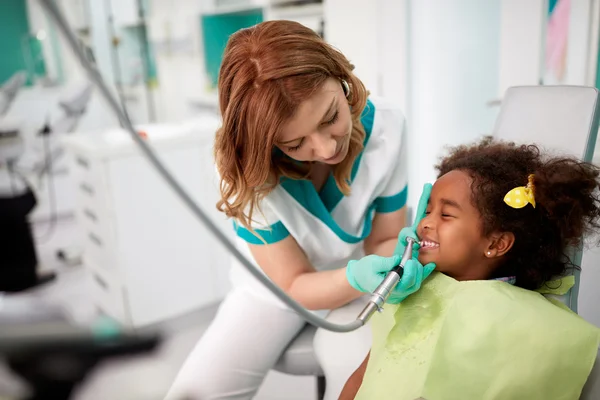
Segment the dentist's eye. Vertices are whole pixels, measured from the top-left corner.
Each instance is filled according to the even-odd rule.
[[[288,151],[292,152],[296,151],[301,148],[302,144],[303,146],[304,139],[301,139],[301,140],[297,146],[291,147],[288,148]]]
[[[330,120],[325,122],[325,124],[329,125],[333,125],[334,124],[337,122],[339,116],[339,112],[337,110],[334,115]]]

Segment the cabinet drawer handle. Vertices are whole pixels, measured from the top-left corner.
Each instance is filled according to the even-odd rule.
[[[95,273],[93,275],[94,279],[105,291],[109,291],[109,287],[107,283],[99,276]]]
[[[85,210],[84,208],[84,215],[94,222],[97,222],[98,219],[95,213],[92,211],[86,208]]]
[[[89,233],[88,236],[90,240],[100,247],[104,246],[103,245],[102,241],[98,236],[93,233]]]
[[[81,183],[80,185],[80,189],[84,192],[86,192],[88,195],[93,196],[94,194],[94,189],[89,185],[85,183]]]
[[[89,163],[87,160],[80,156],[77,156],[76,159],[76,164],[82,167],[82,168],[89,169]]]

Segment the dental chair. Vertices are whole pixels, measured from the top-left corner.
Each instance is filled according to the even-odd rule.
[[[519,143],[535,143],[550,151],[554,150],[564,154],[575,156],[591,163],[595,147],[600,115],[600,97],[597,89],[588,87],[555,86],[510,87],[506,92],[494,130],[493,136],[499,139]],[[317,328],[311,325],[307,325],[284,351],[275,367],[277,371],[294,375],[317,376],[318,399],[322,400],[326,382],[313,350],[313,339]],[[580,400],[600,399],[600,353],[585,387]],[[576,313],[580,274],[578,269],[574,269],[568,272],[575,276],[575,285],[566,295],[555,297]],[[582,249],[571,249],[569,256],[574,264],[580,266],[582,259]]]
[[[592,162],[598,131],[600,115],[600,96],[597,88],[569,86],[532,86],[528,87],[514,87],[507,90],[494,130],[494,138],[517,143],[535,143],[552,152],[577,157],[586,162]],[[600,352],[580,398],[582,400],[600,399]],[[575,276],[575,285],[566,295],[555,297],[576,313],[581,270],[575,268],[568,272]],[[573,264],[586,269],[600,266],[582,264],[583,253],[581,248],[572,248],[568,255]]]

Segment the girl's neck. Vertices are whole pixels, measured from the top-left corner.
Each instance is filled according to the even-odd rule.
[[[495,276],[499,273],[503,273],[495,265],[491,265],[487,260],[480,262],[470,263],[470,267],[457,273],[448,275],[459,281],[484,280],[492,279],[498,277],[505,277],[503,276]]]

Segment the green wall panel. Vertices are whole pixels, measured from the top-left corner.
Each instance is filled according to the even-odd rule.
[[[230,35],[241,29],[255,25],[263,21],[263,14],[262,9],[255,9],[237,13],[203,15],[201,18],[201,29],[203,36],[205,59],[205,65],[211,86],[216,87],[223,53]]]

